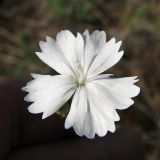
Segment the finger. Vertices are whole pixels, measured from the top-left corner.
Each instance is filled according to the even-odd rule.
[[[89,140],[85,138],[74,139],[70,140],[68,139],[54,143],[44,144],[33,146],[31,147],[18,149],[13,151],[10,155],[7,160],[36,160],[34,159],[43,160],[45,159],[50,160],[56,159],[61,160],[73,160],[71,159],[79,160],[86,159],[99,160],[97,159],[104,160],[143,160],[144,158],[144,146],[141,139],[139,134],[136,133],[133,129],[129,128],[130,129],[125,129],[119,130],[114,134],[110,134],[103,138],[99,138],[94,140]]]
[[[1,77],[0,80],[0,159],[2,159],[9,153],[10,147],[10,142],[11,144],[10,137],[10,128],[11,130],[10,121],[8,108],[10,104],[9,103],[9,97],[4,95],[7,95],[6,92],[3,92],[5,87],[5,83],[3,82],[7,82],[9,79],[6,77]],[[4,104],[6,105],[3,105]]]
[[[4,112],[8,112],[9,118],[9,122],[3,122],[2,125],[11,126],[10,131],[11,138],[11,142],[12,146],[16,146],[34,143],[36,143],[49,140],[55,140],[64,136],[68,136],[68,131],[64,130],[64,119],[63,119],[56,115],[54,115],[44,120],[41,119],[41,115],[34,115],[28,112],[27,108],[29,104],[23,101],[25,94],[26,93],[21,91],[22,86],[24,86],[25,82],[23,81],[19,81],[11,80],[5,81],[0,78],[1,80],[0,90],[4,97],[0,99],[0,108],[2,109],[7,107],[9,109]]]

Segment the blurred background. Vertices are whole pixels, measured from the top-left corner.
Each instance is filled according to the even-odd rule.
[[[98,29],[107,31],[107,38],[114,37],[118,40],[123,40],[122,48],[125,52],[124,56],[119,63],[106,73],[113,73],[119,77],[124,76],[138,76],[140,80],[138,84],[141,88],[141,92],[139,96],[135,98],[135,104],[129,109],[118,113],[121,115],[121,121],[116,125],[125,126],[129,126],[137,129],[141,133],[145,146],[145,154],[146,160],[160,160],[160,0],[154,0],[101,0],[29,0],[25,1],[21,0],[1,0],[0,3],[0,75],[5,75],[17,79],[24,79],[30,76],[31,71],[32,72],[43,74],[53,73],[52,72],[49,67],[39,60],[33,52],[40,50],[38,44],[39,40],[45,40],[46,35],[54,37],[60,30],[67,29],[71,30],[75,34],[78,32],[83,32],[86,28],[91,31]]]

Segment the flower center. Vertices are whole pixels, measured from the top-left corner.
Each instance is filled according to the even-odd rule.
[[[86,84],[86,80],[85,76],[83,72],[82,66],[81,66],[80,62],[76,61],[75,66],[76,66],[75,69],[75,73],[76,77],[75,78],[75,82],[77,85],[78,86],[85,86]]]
[[[80,86],[84,86],[85,84],[85,79],[83,78],[81,78],[77,80],[77,85]]]

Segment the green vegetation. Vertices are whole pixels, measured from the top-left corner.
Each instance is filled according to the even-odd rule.
[[[91,0],[80,1],[78,0],[46,0],[48,6],[53,12],[54,18],[58,19],[56,20],[71,19],[75,21],[78,21],[83,20],[81,21],[89,20],[91,18],[90,14],[93,8],[93,1]]]

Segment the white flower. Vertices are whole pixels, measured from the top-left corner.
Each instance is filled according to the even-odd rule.
[[[73,97],[70,109],[65,121],[65,128],[67,129],[73,127],[76,133],[80,136],[84,135],[89,138],[94,138],[96,133],[99,136],[106,136],[107,131],[114,132],[115,130],[115,122],[120,120],[119,116],[116,111],[116,109],[125,109],[132,105],[135,102],[130,98],[137,96],[141,89],[133,84],[138,81],[135,77],[112,78],[110,74],[100,74],[114,65],[121,59],[124,51],[118,51],[121,45],[121,41],[116,43],[114,37],[106,43],[106,35],[104,31],[94,31],[91,35],[87,30],[81,35],[79,32],[76,37],[68,30],[64,30],[57,34],[56,40],[49,37],[46,38],[46,42],[40,42],[40,47],[43,52],[36,52],[37,56],[44,62],[59,73],[61,75],[50,76],[52,75],[46,75],[32,74],[34,79],[22,89],[30,93],[25,97],[25,101],[33,102],[28,109],[30,112],[35,114],[39,113],[43,113],[43,119],[53,114],[57,111],[73,96]]]

